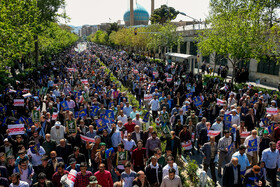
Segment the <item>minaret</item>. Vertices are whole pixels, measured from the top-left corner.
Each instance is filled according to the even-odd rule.
[[[133,0],[130,0],[130,26],[134,26],[134,4]]]
[[[151,0],[151,16],[154,12],[154,0]]]

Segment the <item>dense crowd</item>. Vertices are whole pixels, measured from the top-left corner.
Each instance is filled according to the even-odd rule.
[[[26,80],[19,80],[13,85],[7,85],[0,98],[0,107],[1,113],[0,146],[0,185],[14,187],[39,186],[46,187],[75,186],[83,187],[90,186],[159,187],[182,186],[176,161],[182,156],[199,154],[203,156],[203,168],[206,172],[210,166],[212,181],[217,182],[215,166],[218,162],[218,177],[222,179],[222,186],[265,186],[267,179],[273,187],[277,186],[276,176],[280,166],[280,121],[278,121],[278,106],[280,102],[278,96],[271,93],[256,92],[253,86],[245,86],[235,94],[233,83],[220,82],[218,78],[203,82],[202,73],[194,74],[189,71],[186,64],[162,63],[152,62],[148,59],[104,46],[88,43],[80,43],[77,48],[73,47],[56,57],[33,74]],[[126,92],[121,92],[121,84],[112,78],[114,75],[135,97],[140,104],[132,106]]]

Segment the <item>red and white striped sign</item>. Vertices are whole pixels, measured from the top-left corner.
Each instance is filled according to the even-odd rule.
[[[88,84],[88,80],[86,79],[81,79],[81,82],[84,84]]]
[[[77,175],[77,171],[73,169],[72,168],[67,176],[67,180],[70,181],[67,183],[71,184],[69,186],[73,187],[75,183]]]
[[[152,94],[144,94],[144,101],[148,101],[152,100],[153,97]]]
[[[167,78],[167,80],[166,78],[167,82],[171,82],[172,80],[172,78]]]
[[[223,100],[217,98],[217,105],[225,106],[223,105],[225,105]]]
[[[29,89],[28,88],[24,88],[22,92],[25,93],[29,92]]]
[[[133,70],[134,73],[137,74],[140,72],[137,70]]]
[[[156,83],[157,82],[151,82],[151,86],[154,86]]]
[[[14,106],[24,106],[24,99],[14,99]]]
[[[95,143],[95,139],[94,138],[90,138],[86,136],[82,135],[80,135],[81,139],[82,140],[88,142],[90,142]]]
[[[278,114],[278,109],[276,108],[266,108],[266,110],[267,114],[276,115]]]
[[[8,125],[8,134],[11,135],[17,135],[26,133],[24,131],[24,124],[16,124],[14,125]]]
[[[58,112],[55,113],[54,111],[52,115],[52,120],[56,120],[58,116]]]
[[[25,98],[30,97],[33,95],[30,93],[26,93],[28,94],[25,94],[21,95]]]
[[[158,76],[158,72],[153,72],[154,77],[157,78]]]
[[[211,130],[208,132],[208,136],[218,136],[220,133],[220,131],[215,131]]]
[[[76,72],[78,70],[74,68],[67,68],[67,71],[72,72]]]
[[[182,143],[182,147],[184,150],[188,150],[192,149],[192,143],[193,142],[189,141],[186,143]]]
[[[242,132],[240,135],[241,138],[245,138],[249,136],[250,134],[250,132]]]
[[[18,91],[11,89],[9,89],[9,93],[16,93]]]

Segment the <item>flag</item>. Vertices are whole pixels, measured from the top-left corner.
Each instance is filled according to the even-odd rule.
[[[75,91],[74,94],[75,99],[76,98],[82,95],[82,93],[80,92]]]
[[[242,132],[240,135],[241,138],[245,138],[249,136],[250,134],[250,132]]]
[[[11,89],[9,89],[9,93],[16,93],[18,91]]]
[[[14,123],[18,124],[22,124],[25,123],[25,119],[22,117],[20,117],[19,120],[18,120]]]
[[[94,138],[90,138],[86,136],[82,135],[80,135],[81,139],[82,140],[86,142],[90,142],[95,143],[95,139]]]
[[[229,127],[227,128],[231,127],[231,122],[232,116],[228,114],[225,114],[224,116],[224,120],[225,126]]]
[[[186,93],[186,98],[191,98],[193,95],[193,93],[191,92],[187,94]]]
[[[164,125],[160,128],[162,128],[162,132],[166,135],[171,135],[171,132],[168,126],[166,125]]]
[[[172,78],[166,78],[167,82],[171,82],[172,80]]]
[[[269,119],[268,118],[264,118],[263,117],[262,122],[264,126],[268,126],[269,122]]]
[[[234,134],[236,131],[236,129],[230,126],[229,129],[230,132]]]
[[[79,117],[83,117],[87,115],[87,109],[84,109],[79,112]]]
[[[23,134],[25,133],[24,128],[24,124],[15,124],[13,125],[8,125],[8,132],[9,136],[14,135]]]
[[[36,110],[32,110],[32,121],[35,122],[40,122],[40,112]]]
[[[150,114],[151,113],[147,112],[144,117],[143,120],[143,122],[147,123],[149,119]]]
[[[203,104],[202,103],[200,97],[196,96],[198,97],[195,97],[193,98],[195,106],[199,106]]]
[[[189,141],[185,143],[181,143],[182,147],[184,150],[188,150],[192,149],[192,143],[193,142]]]
[[[106,110],[105,116],[106,114],[107,118],[107,119],[113,121],[114,119],[114,111],[112,110]]]
[[[105,151],[105,157],[106,159],[110,157],[114,152],[114,148],[112,146],[111,148]]]
[[[30,146],[30,150],[33,154],[37,154],[35,153],[39,152],[40,148],[40,143],[39,143],[35,145],[31,147]]]
[[[217,98],[217,105],[225,106],[223,105],[225,105],[223,100]]]
[[[272,133],[274,129],[274,123],[267,127],[268,129],[269,134],[273,134]]]
[[[215,131],[211,130],[208,132],[208,136],[218,136],[220,133],[220,131]]]
[[[14,99],[14,106],[24,106],[24,99]]]
[[[60,102],[62,109],[63,107],[63,111],[69,110],[69,109],[68,105],[66,101],[62,101]]]
[[[249,140],[248,145],[249,147],[247,151],[249,152],[253,151],[257,151],[258,144],[257,143],[257,138],[253,140]]]
[[[56,120],[58,116],[58,112],[53,112],[52,116],[52,120]]]
[[[33,125],[33,122],[31,117],[29,118],[27,118],[26,121],[29,126]]]
[[[4,117],[2,125],[6,125],[8,117]]]
[[[97,125],[99,131],[103,131],[102,130],[107,128],[107,124],[105,123],[104,122],[102,119],[97,119],[99,120],[94,120],[96,121],[96,125]]]
[[[262,136],[263,134],[264,128],[260,128],[262,127],[258,128],[257,127],[258,136]]]
[[[234,145],[234,143],[233,143],[229,145],[228,148],[228,153],[226,154],[230,155],[232,153]]]
[[[1,113],[5,113],[7,110],[7,106],[6,105],[2,107],[0,107],[0,111]]]
[[[28,93],[29,91],[29,89],[27,88],[25,88],[21,91],[24,93]]]
[[[99,108],[98,106],[92,106],[91,109],[92,109],[90,113],[90,116],[97,116],[97,115]]]
[[[266,108],[266,110],[267,114],[276,115],[278,114],[278,109],[276,108]]]

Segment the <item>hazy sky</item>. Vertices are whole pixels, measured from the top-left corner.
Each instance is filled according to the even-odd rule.
[[[97,24],[108,22],[115,22],[119,20],[123,20],[123,16],[125,12],[129,9],[129,0],[66,0],[66,11],[67,15],[71,18],[69,24],[76,26],[80,26],[86,24],[92,25]],[[163,3],[173,7],[181,12],[183,12],[192,17],[198,19],[204,19],[208,14],[209,0],[155,0],[155,9],[160,7]],[[138,5],[139,4],[146,8],[150,15],[151,9],[151,0],[137,0]],[[176,20],[192,20],[179,14]],[[136,4],[136,0],[134,0],[135,5]]]

